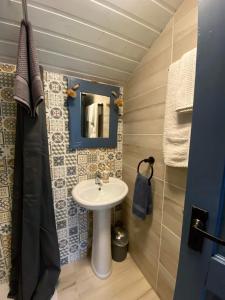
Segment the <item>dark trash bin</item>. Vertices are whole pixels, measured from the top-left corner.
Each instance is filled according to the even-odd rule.
[[[124,228],[120,227],[114,227],[112,231],[112,258],[114,261],[121,262],[126,259],[128,250],[128,234],[126,230]]]

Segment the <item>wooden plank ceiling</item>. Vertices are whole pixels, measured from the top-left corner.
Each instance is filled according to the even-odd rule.
[[[29,18],[33,25],[40,63],[48,69],[75,76],[88,78],[93,80],[123,84],[127,81],[130,75],[172,16],[182,0],[34,0],[27,0]],[[20,21],[22,17],[22,8],[21,1],[17,0],[0,0],[0,62],[16,63],[17,45]]]

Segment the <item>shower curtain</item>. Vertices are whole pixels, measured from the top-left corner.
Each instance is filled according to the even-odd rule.
[[[12,208],[12,244],[10,286],[10,291],[7,297],[19,300],[50,300],[55,290],[60,271],[60,260],[58,243],[56,230],[50,172],[47,133],[46,123],[45,104],[43,97],[43,86],[40,77],[39,66],[33,41],[31,24],[22,22],[20,36],[14,99],[17,100],[17,115],[16,136],[15,159],[14,182],[14,188]]]
[[[50,175],[48,149],[48,145],[45,116],[45,106],[43,101],[38,108],[38,118],[31,118],[24,109],[18,103],[17,107],[16,150],[15,160],[14,191],[12,215],[12,262],[9,298],[13,298],[17,300],[50,300],[54,292],[60,271],[60,263],[57,237],[55,223],[52,193]]]

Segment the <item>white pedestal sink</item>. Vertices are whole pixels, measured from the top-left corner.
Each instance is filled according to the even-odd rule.
[[[84,207],[88,209],[93,210],[93,234],[92,253],[92,257],[91,262],[93,271],[98,277],[103,279],[108,277],[111,273],[112,258],[111,257],[111,208],[120,203],[128,193],[128,188],[125,182],[119,179],[109,177],[109,183],[104,183],[99,191],[99,186],[95,184],[95,180],[94,179],[82,181],[74,187],[72,193],[74,200]]]

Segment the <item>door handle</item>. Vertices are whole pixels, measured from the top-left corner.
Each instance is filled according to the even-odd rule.
[[[203,225],[202,224],[201,220],[197,219],[194,219],[194,224],[192,225],[194,230],[196,230],[202,237],[206,238],[223,246],[225,246],[225,240],[219,239],[221,238],[216,237],[201,229]]]
[[[210,234],[206,231],[206,225],[208,218],[208,211],[201,209],[197,207],[193,206],[192,208],[192,212],[190,228],[189,234],[188,247],[196,251],[201,252],[203,246],[204,238],[206,238],[220,245],[225,246],[225,241],[217,237]]]

